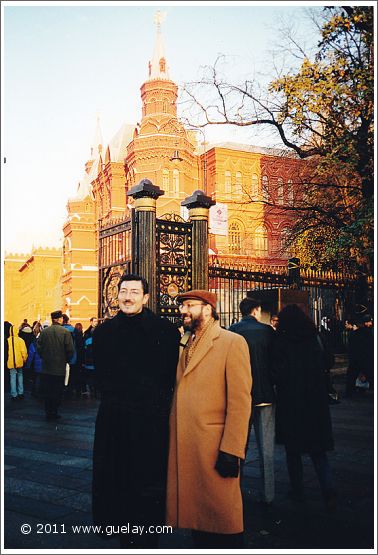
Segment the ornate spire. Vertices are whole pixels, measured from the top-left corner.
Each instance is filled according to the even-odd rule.
[[[97,120],[96,127],[93,140],[91,146],[91,153],[90,157],[92,161],[93,160],[98,156],[96,155],[101,154],[103,142],[101,129],[100,122],[100,117],[98,113],[97,116]]]
[[[166,16],[166,13],[159,11],[157,11],[154,18],[154,22],[156,25],[156,36],[154,50],[152,59],[149,63],[149,79],[169,79],[168,69],[164,52],[164,47],[163,40],[161,32],[161,25],[164,20]]]

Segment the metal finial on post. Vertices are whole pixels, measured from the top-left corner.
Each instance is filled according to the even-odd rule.
[[[155,312],[157,303],[156,280],[156,199],[165,193],[148,179],[143,179],[126,194],[134,199],[135,211],[135,227],[133,241],[135,245],[134,266],[139,274],[148,281],[150,293],[148,307]]]
[[[214,200],[209,197],[201,190],[196,190],[193,194],[180,203],[181,205],[187,207],[189,211],[189,219],[193,222],[192,233],[192,250],[193,256],[192,273],[192,281],[193,289],[208,289],[208,251],[209,247],[208,234],[208,217],[210,207],[216,204]]]

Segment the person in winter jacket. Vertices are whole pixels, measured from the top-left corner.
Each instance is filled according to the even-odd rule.
[[[243,535],[244,530],[242,498],[240,487],[240,460],[244,459],[251,411],[251,399],[252,379],[248,346],[244,338],[237,334],[221,328],[216,310],[216,294],[205,290],[193,290],[180,294],[177,298],[188,340],[183,350],[177,367],[175,392],[170,417],[170,435],[167,492],[167,514],[166,523],[174,527],[191,529],[195,547],[199,549],[209,548],[232,549],[243,547],[244,540]]]
[[[83,328],[81,323],[76,323],[74,329],[74,340],[76,352],[76,360],[75,364],[71,366],[71,371],[72,387],[78,397],[85,391],[85,379],[83,367],[84,357],[84,347]]]
[[[291,486],[290,496],[293,501],[304,502],[304,493],[302,455],[307,453],[312,461],[319,480],[322,494],[327,508],[332,511],[336,505],[336,497],[331,470],[326,453],[334,447],[325,373],[325,363],[324,354],[318,340],[318,334],[315,325],[297,305],[291,304],[283,308],[279,314],[279,320],[273,348],[273,369],[275,376],[277,401],[276,406],[276,442],[285,445],[288,472]]]
[[[69,362],[69,375],[68,382],[65,388],[65,393],[71,396],[73,392],[73,388],[75,383],[76,383],[77,379],[76,375],[74,375],[75,367],[77,360],[77,356],[75,340],[75,329],[69,322],[69,316],[63,313],[63,327],[68,330],[71,334],[75,351],[73,356]]]
[[[369,389],[373,389],[374,383],[374,336],[371,327],[367,327],[366,323],[371,317],[362,315],[355,316],[355,320],[356,329],[350,333],[348,345],[349,365],[348,364],[346,387],[346,396],[351,396],[357,392],[356,387],[356,380],[359,376],[363,381],[369,381]]]
[[[128,521],[144,525],[147,531],[149,525],[164,525],[164,507],[167,472],[168,434],[168,421],[174,383],[179,346],[179,334],[176,327],[166,319],[160,318],[145,306],[148,300],[148,283],[140,275],[126,274],[121,279],[119,289],[119,300],[120,310],[114,318],[105,320],[93,333],[93,349],[96,377],[101,394],[101,402],[96,421],[93,457],[93,472],[92,507],[94,524],[104,527],[113,525],[114,530]],[[134,534],[120,534],[121,547],[154,548],[158,546],[159,534],[145,534],[138,536]]]
[[[252,394],[253,403],[251,419],[249,429],[249,434],[253,423],[259,456],[260,472],[260,501],[264,504],[268,505],[272,503],[274,498],[274,455],[275,413],[275,396],[271,371],[270,351],[274,337],[274,332],[272,327],[260,322],[261,316],[261,300],[245,297],[240,304],[240,311],[242,315],[242,320],[235,324],[231,325],[230,330],[241,335],[248,343],[253,381]]]
[[[63,315],[61,310],[51,313],[52,325],[42,331],[37,340],[37,350],[42,359],[41,390],[41,395],[44,399],[46,416],[46,420],[55,420],[61,417],[57,411],[61,401],[64,385],[66,370],[66,365],[71,359],[74,354],[74,347],[71,333],[62,326],[63,320]]]
[[[28,369],[33,368],[34,372],[32,391],[32,396],[37,397],[39,396],[40,382],[40,377],[42,369],[42,360],[37,350],[37,340],[42,330],[42,325],[37,321],[33,327],[33,333],[34,339],[31,343],[28,350],[28,358],[25,367]]]
[[[10,373],[10,380],[11,398],[13,401],[24,398],[23,375],[23,366],[27,359],[27,348],[24,340],[19,337],[17,328],[15,326],[11,326],[10,331],[10,335],[7,340],[8,352],[7,366]]]
[[[83,339],[84,341],[84,352],[83,371],[85,387],[87,394],[96,394],[95,377],[95,370],[93,350],[93,335],[98,325],[98,320],[95,316],[90,319],[90,326],[85,330]]]
[[[35,339],[31,325],[28,324],[26,318],[21,326],[20,326],[18,334],[20,338],[24,340],[26,345],[27,351],[29,350],[30,345]],[[34,377],[31,370],[27,369],[24,365],[23,372],[23,377],[24,389],[29,390],[32,386],[32,382]]]

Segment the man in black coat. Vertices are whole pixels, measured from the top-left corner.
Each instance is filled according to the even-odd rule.
[[[349,363],[347,373],[346,392],[346,396],[352,396],[356,391],[355,382],[360,375],[364,381],[365,378],[369,383],[369,388],[373,390],[374,378],[374,339],[372,327],[370,327],[371,317],[368,315],[358,315],[354,318],[357,329],[351,332],[349,338],[348,347]]]
[[[159,318],[145,306],[148,300],[148,285],[145,279],[137,275],[129,274],[121,278],[118,298],[120,310],[114,318],[106,320],[94,331],[93,348],[97,385],[101,392],[101,402],[96,422],[93,461],[93,517],[95,525],[101,525],[106,535],[119,534],[121,547],[153,548],[158,546],[159,534],[148,533],[146,528],[164,524],[168,445],[169,415],[176,373],[180,337],[177,328],[167,320]],[[144,534],[131,533],[132,526],[144,526]],[[130,525],[128,532],[122,533],[121,527]]]
[[[252,391],[252,411],[250,429],[253,422],[259,454],[261,482],[261,500],[265,505],[270,505],[274,498],[274,432],[275,426],[274,403],[275,397],[269,359],[269,353],[275,333],[272,327],[261,323],[261,301],[247,297],[240,302],[240,310],[243,320],[230,326],[229,330],[242,335],[246,340],[249,346],[251,367],[253,380]]]

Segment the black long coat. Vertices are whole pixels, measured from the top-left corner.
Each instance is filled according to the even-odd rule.
[[[324,368],[324,357],[319,344],[315,335],[299,329],[296,334],[277,333],[273,352],[273,363],[275,374],[277,401],[276,408],[276,441],[304,453],[315,452],[321,452],[333,449],[333,439]]]
[[[93,474],[92,503],[94,523],[100,525],[149,524],[159,524],[164,522],[164,515],[168,446],[168,422],[178,358],[179,334],[176,328],[168,321],[159,318],[148,309],[144,309],[140,314],[130,317],[120,312],[112,320],[107,320],[95,330],[93,341],[96,379],[101,393],[101,402],[96,422],[93,459]]]

